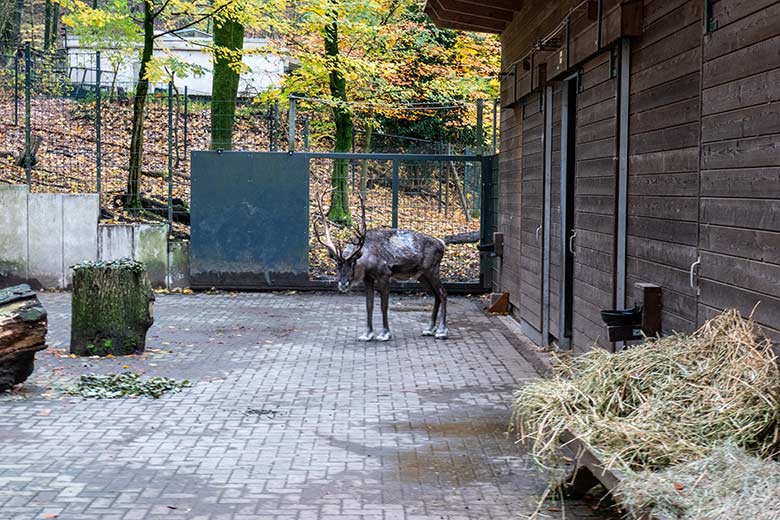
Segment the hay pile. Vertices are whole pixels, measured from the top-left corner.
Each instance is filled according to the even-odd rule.
[[[762,520],[777,520],[780,516],[780,464],[759,459],[750,455],[743,450],[732,447],[722,447],[715,450],[705,459],[666,469],[660,472],[643,472],[632,475],[618,486],[618,494],[623,504],[630,507],[635,514],[651,514],[659,520],[698,520],[702,519],[735,520],[739,519]]]
[[[554,462],[558,454],[558,435],[567,428],[607,456],[606,464],[611,468],[626,470],[656,469],[689,462],[709,456],[714,448],[727,444],[739,447],[762,458],[775,457],[780,447],[780,373],[768,341],[758,339],[753,321],[743,319],[737,311],[729,311],[709,321],[692,335],[677,335],[651,341],[617,354],[596,350],[576,358],[560,368],[554,378],[526,386],[515,393],[513,422],[519,437],[538,461],[544,463]]]

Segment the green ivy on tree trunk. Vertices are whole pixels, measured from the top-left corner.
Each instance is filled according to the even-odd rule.
[[[242,60],[236,59],[243,49],[244,31],[244,26],[238,21],[226,17],[215,21],[214,34],[215,55],[214,60],[214,70],[212,84],[211,117],[211,150],[221,149],[228,150],[232,149],[232,138],[240,73],[236,65]]]
[[[329,5],[330,22],[324,27],[324,41],[325,53],[330,64],[329,83],[331,94],[334,99],[333,111],[335,123],[335,152],[350,152],[352,145],[353,121],[347,104],[346,81],[340,68],[339,55],[338,26],[338,0],[330,0]],[[352,225],[351,216],[349,206],[349,196],[348,175],[349,161],[345,159],[335,159],[332,176],[332,184],[333,190],[328,218],[333,222],[344,225]]]

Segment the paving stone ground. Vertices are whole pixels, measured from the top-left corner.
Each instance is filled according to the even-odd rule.
[[[328,520],[515,520],[534,510],[549,476],[534,466],[506,433],[511,393],[518,384],[538,376],[509,343],[500,320],[482,315],[473,299],[450,298],[450,339],[442,342],[420,336],[432,300],[419,297],[393,297],[390,322],[396,338],[391,342],[365,344],[356,340],[363,322],[363,298],[357,295],[313,294],[207,294],[158,296],[147,354],[118,359],[68,358],[66,352],[69,336],[70,294],[41,294],[50,316],[48,350],[38,354],[35,373],[20,389],[0,396],[0,519],[125,520],[137,519]],[[84,400],[64,393],[82,373],[116,373],[124,369],[191,380],[191,388],[157,399]],[[566,502],[566,519],[606,518],[583,502]],[[561,518],[561,512],[546,509],[549,518]]]

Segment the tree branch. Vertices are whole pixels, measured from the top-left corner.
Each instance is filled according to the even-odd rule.
[[[152,18],[155,19],[161,14],[170,2],[172,0],[165,0],[163,4],[157,11],[152,13]]]
[[[176,28],[172,29],[159,33],[154,36],[154,39],[186,29],[195,25],[209,18],[214,16],[221,11],[236,2],[232,2],[224,4],[212,12],[206,14],[198,18],[193,21]]]

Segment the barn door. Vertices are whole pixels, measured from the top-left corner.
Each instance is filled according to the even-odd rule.
[[[520,300],[520,314],[525,334],[538,344],[542,344],[543,273],[544,209],[544,173],[545,167],[544,138],[545,134],[544,95],[540,92],[526,96],[523,109],[522,165],[521,198],[521,226],[522,232],[520,272],[522,292]]]
[[[615,261],[616,192],[617,102],[617,84],[610,52],[604,52],[583,65],[577,79],[569,82],[568,97],[570,119],[568,123],[574,146],[567,146],[567,186],[569,207],[566,237],[567,265],[571,264],[570,281],[565,298],[572,297],[564,304],[570,307],[572,345],[576,349],[589,349],[595,344],[607,348],[611,347],[601,317],[601,310],[614,308],[615,301],[614,291]]]

